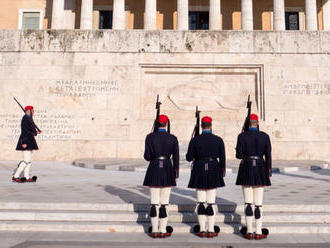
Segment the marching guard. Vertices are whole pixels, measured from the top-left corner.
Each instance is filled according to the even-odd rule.
[[[271,185],[270,178],[272,173],[271,144],[269,136],[264,132],[259,131],[258,120],[258,116],[254,114],[249,115],[250,121],[249,129],[241,133],[238,137],[236,149],[236,158],[241,159],[236,184],[237,185],[242,185],[245,204],[246,227],[244,226],[241,230],[242,235],[247,239],[251,240],[254,239],[258,240],[266,238],[269,232],[267,228],[262,228],[262,223],[263,215],[262,210],[264,187]],[[255,233],[253,230],[253,219],[255,219]]]
[[[215,225],[215,220],[217,209],[215,200],[216,198],[216,189],[219,187],[224,187],[225,185],[223,178],[225,174],[226,167],[225,148],[222,138],[212,134],[212,118],[207,116],[202,118],[202,135],[197,135],[190,141],[186,158],[189,162],[193,161],[193,165],[190,179],[188,187],[196,189],[197,199],[196,211],[199,224],[194,227],[194,233],[198,236],[204,238],[206,237],[211,238],[216,237],[220,231],[219,227]],[[199,126],[199,119],[196,125]]]
[[[171,188],[172,187],[176,186],[176,181],[179,176],[179,147],[177,138],[169,132],[169,118],[165,115],[159,115],[156,119],[156,126],[154,132],[147,135],[145,142],[145,151],[144,156],[145,160],[150,162],[146,173],[143,185],[150,187],[151,203],[150,214],[151,226],[149,230],[149,233],[152,238],[165,238],[170,236],[173,231],[172,227],[167,225],[168,221],[168,207]]]
[[[29,182],[36,182],[37,178],[36,176],[30,177],[30,170],[32,162],[32,150],[38,150],[38,146],[34,137],[42,131],[37,129],[34,123],[33,118],[34,110],[33,106],[27,106],[23,109],[25,110],[25,114],[22,119],[21,124],[21,134],[18,141],[17,146],[15,150],[22,151],[23,155],[23,160],[19,162],[19,163],[15,171],[13,176],[12,181],[20,183]],[[23,177],[20,175],[23,174]]]

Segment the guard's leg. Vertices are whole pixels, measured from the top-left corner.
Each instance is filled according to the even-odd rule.
[[[253,189],[254,193],[254,197],[255,211],[254,211],[256,226],[256,237],[254,238],[259,239],[265,238],[268,236],[264,234],[263,235],[262,227],[263,215],[263,211],[262,207],[263,201],[264,188],[262,187],[254,187]]]
[[[168,232],[167,228],[168,218],[168,207],[171,189],[171,187],[160,188],[160,200],[159,219],[159,231],[162,235],[162,237],[167,237],[171,235],[171,232]]]
[[[253,238],[253,211],[252,207],[254,194],[253,196],[253,188],[248,186],[243,186],[243,191],[245,203],[245,215],[246,219],[247,233],[245,236],[246,238],[251,239]]]
[[[208,237],[213,237],[217,236],[217,234],[219,233],[215,232],[215,221],[217,208],[215,203],[216,193],[216,189],[211,189],[206,191],[206,198],[207,204],[206,213],[208,221]]]
[[[27,164],[24,160],[22,161],[20,161],[18,165],[14,174],[13,179],[19,179],[20,177],[20,176],[25,168]]]
[[[156,238],[158,234],[159,230],[159,213],[160,195],[160,188],[150,188],[151,205],[150,212],[151,227],[152,229],[150,233],[151,237]]]
[[[24,176],[28,181],[30,177],[30,170],[32,159],[32,151],[23,151],[24,159],[25,162],[27,163],[24,169]]]
[[[31,162],[31,157],[29,153],[31,151],[24,151],[22,152],[23,156],[23,161],[22,161],[19,163],[17,168],[14,174],[13,180],[16,179],[20,178],[20,177],[22,173],[25,169],[27,165]],[[24,180],[25,182],[25,177]]]
[[[195,233],[200,236],[202,237],[206,237],[206,210],[205,206],[206,200],[206,190],[201,190],[197,189],[196,191],[197,197],[197,201],[196,212],[199,224],[199,230],[195,230]]]

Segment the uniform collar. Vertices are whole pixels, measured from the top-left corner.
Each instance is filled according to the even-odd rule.
[[[211,130],[203,130],[202,133],[204,134],[208,134],[212,133]]]
[[[258,128],[254,127],[250,127],[249,130],[252,131],[258,131]]]
[[[166,132],[168,130],[161,128],[160,129],[159,127],[158,132]]]

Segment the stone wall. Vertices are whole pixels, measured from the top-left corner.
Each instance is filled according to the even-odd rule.
[[[252,32],[234,31],[211,32],[145,31],[34,31],[0,30],[0,90],[2,94],[0,101],[0,139],[1,159],[20,159],[20,154],[14,151],[20,131],[19,127],[22,113],[11,97],[16,96],[24,105],[31,104],[36,108],[35,122],[44,132],[37,137],[40,149],[34,156],[37,160],[70,160],[85,157],[141,158],[144,148],[144,137],[150,131],[155,113],[154,102],[158,93],[162,102],[162,113],[168,114],[172,120],[172,132],[178,136],[184,154],[193,129],[195,105],[199,105],[203,115],[214,116],[214,132],[224,138],[229,159],[234,158],[235,144],[246,114],[245,104],[248,93],[252,95],[254,111],[262,117],[261,128],[270,134],[275,159],[316,159],[329,160],[330,142],[330,32],[274,32],[256,31]]]

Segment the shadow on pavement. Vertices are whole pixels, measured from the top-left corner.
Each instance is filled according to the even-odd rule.
[[[234,233],[238,235],[241,221],[241,215],[236,213],[237,205],[236,203],[217,196],[216,199],[217,206],[218,208],[218,212],[224,215],[224,224],[230,225],[234,229]],[[192,212],[194,216],[195,223],[189,224],[193,229],[193,226],[197,224],[197,217],[195,213],[196,200],[194,201],[185,197],[182,198],[186,200],[184,201],[190,200],[189,205],[179,205],[178,210],[179,212],[183,214],[188,211]],[[172,191],[177,194],[180,194],[184,196],[190,195],[188,196],[196,197],[196,193],[195,191],[178,188],[174,188]],[[186,224],[190,222],[191,222],[191,216],[187,215],[183,215],[183,223]],[[216,225],[222,224],[220,223],[216,223]],[[191,231],[192,233],[192,228]]]
[[[299,175],[292,173],[280,173],[280,174],[285,176],[292,177],[300,178],[314,180],[323,182],[330,183],[330,177],[329,179],[317,178],[311,176]],[[320,175],[330,175],[330,169],[329,171],[327,170],[316,170],[314,171],[313,172]]]
[[[133,204],[133,206],[134,212],[138,214],[138,217],[136,221],[139,225],[143,226],[145,234],[146,233],[148,233],[148,229],[149,227],[147,226],[145,221],[147,213],[146,210],[146,204],[150,203],[149,202],[149,198],[146,197],[126,189],[119,188],[111,185],[106,185],[104,188],[105,191],[110,194],[113,195],[120,197],[121,199],[127,203]]]
[[[312,172],[319,175],[330,176],[330,169],[322,169],[318,170],[312,170]]]

